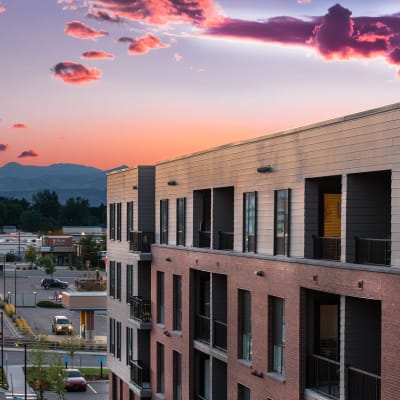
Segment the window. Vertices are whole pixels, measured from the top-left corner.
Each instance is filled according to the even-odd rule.
[[[110,261],[109,266],[109,296],[111,297],[115,297],[115,261]]]
[[[126,225],[126,240],[129,241],[130,241],[130,232],[133,231],[134,227],[133,223],[134,221],[134,205],[133,201],[131,201],[126,203],[127,210]]]
[[[122,209],[121,203],[117,203],[117,231],[116,233],[117,237],[116,237],[118,241],[121,241],[121,221],[122,223],[121,216],[122,212],[121,207]]]
[[[117,269],[116,286],[116,298],[119,300],[121,300],[121,264],[119,261],[117,264]]]
[[[158,342],[157,343],[157,393],[164,393],[164,345]]]
[[[168,199],[162,199],[164,200],[160,200],[160,244],[168,244]]]
[[[256,252],[256,236],[257,202],[257,192],[248,192],[243,194],[243,252]]]
[[[126,303],[130,303],[130,299],[133,294],[133,265],[127,265],[126,282]]]
[[[274,222],[274,255],[282,255],[289,256],[289,242],[290,236],[289,232],[290,224],[290,189],[281,190],[275,191],[275,199]]]
[[[175,351],[173,351],[173,400],[182,400],[182,369],[181,354]]]
[[[269,296],[269,335],[270,363],[269,370],[276,373],[284,375],[285,371],[285,301],[281,298]]]
[[[116,332],[117,330],[116,337],[116,356],[120,361],[121,359],[121,322],[116,322]]]
[[[111,318],[109,320],[109,350],[110,354],[115,355],[115,319]]]
[[[244,360],[251,361],[252,359],[252,326],[251,303],[251,292],[246,290],[239,289],[238,293],[239,297],[238,299],[239,311],[239,327],[238,331],[240,336],[239,339],[239,358]]]
[[[128,327],[126,329],[126,365],[130,366],[130,362],[132,359],[133,353],[132,349],[133,345],[133,329]]]
[[[186,202],[186,198],[178,198],[176,201],[176,206],[177,204],[176,211],[176,219],[177,223],[176,230],[177,237],[176,238],[176,244],[185,246],[185,224]]]
[[[173,275],[173,329],[178,331],[182,331],[182,277],[178,275]]]
[[[249,388],[240,384],[238,384],[238,400],[251,400],[251,392]]]
[[[162,324],[164,324],[164,273],[159,271],[157,273],[157,323]]]
[[[109,237],[111,240],[115,240],[115,203],[111,203],[110,205],[109,203]]]

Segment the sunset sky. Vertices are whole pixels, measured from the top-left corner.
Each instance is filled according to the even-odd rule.
[[[149,164],[196,151],[394,103],[400,101],[400,0],[344,0],[339,3],[323,0],[0,0],[0,166],[12,161],[27,165],[49,165],[55,163],[73,163],[108,169],[124,164],[131,166]]]

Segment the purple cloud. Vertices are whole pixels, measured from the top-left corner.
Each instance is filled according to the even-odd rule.
[[[37,152],[34,150],[28,150],[24,151],[16,157],[21,158],[33,157],[37,157],[39,156]]]
[[[6,151],[9,146],[8,144],[0,144],[0,151]]]

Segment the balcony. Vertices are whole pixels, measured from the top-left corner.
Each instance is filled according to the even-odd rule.
[[[356,259],[356,263],[361,264],[368,264],[375,265],[390,266],[391,258],[391,239],[383,239],[361,238],[355,237]]]
[[[144,301],[141,297],[137,296],[131,296],[130,299],[130,317],[131,319],[135,319],[142,322],[151,322],[151,303],[148,301]]]
[[[348,367],[347,372],[348,370],[348,400],[381,400],[381,377],[377,375],[352,367]]]
[[[307,387],[332,399],[339,399],[339,392],[340,372],[339,374],[340,363],[324,357],[314,354],[309,356],[307,368]]]
[[[149,369],[142,366],[142,362],[139,360],[131,360],[130,363],[131,370],[130,371],[130,378],[134,385],[141,389],[141,390],[150,388],[150,371]]]
[[[155,237],[154,232],[132,231],[130,233],[130,248],[129,246],[130,251],[136,252],[149,253],[151,252],[151,246],[155,241]]]
[[[224,351],[228,350],[227,349],[227,323],[214,319],[213,322],[213,346]]]
[[[233,232],[225,232],[219,231],[219,250],[233,250],[233,240],[234,236]]]
[[[210,317],[209,317],[199,314],[196,315],[195,324],[195,339],[196,339],[209,344],[210,342]]]
[[[340,261],[341,253],[341,239],[336,237],[321,237],[313,236],[314,259],[332,260],[336,261]]]

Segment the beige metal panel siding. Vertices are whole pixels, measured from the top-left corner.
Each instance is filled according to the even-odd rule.
[[[288,133],[273,135],[194,154],[157,164],[156,169],[156,199],[166,198],[187,197],[187,236],[189,244],[193,235],[192,224],[189,219],[192,215],[190,195],[195,190],[228,186],[235,186],[234,224],[234,248],[238,251],[242,251],[242,200],[243,192],[256,190],[258,194],[258,251],[272,254],[273,246],[273,191],[282,188],[292,188],[291,233],[291,253],[294,257],[303,255],[304,217],[304,182],[305,178],[389,169],[399,160],[400,131],[400,110],[394,106],[395,109],[370,115],[366,114],[360,118],[343,118],[331,124],[315,125],[311,128],[301,128]],[[274,172],[262,174],[256,172],[256,168],[264,165],[272,165]],[[170,209],[170,232],[176,228],[172,224],[175,207]],[[178,182],[178,186],[168,187],[166,182],[173,179]],[[175,237],[170,236],[171,244],[175,243]],[[158,221],[155,227],[158,233],[159,227]]]
[[[397,164],[392,170],[392,193],[391,216],[391,227],[392,231],[391,234],[392,246],[391,261],[392,266],[400,267],[400,164]]]

